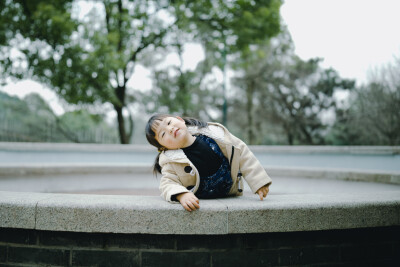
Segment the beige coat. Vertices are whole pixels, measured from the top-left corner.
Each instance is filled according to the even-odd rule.
[[[231,174],[233,182],[229,195],[233,196],[238,195],[242,195],[243,182],[238,172],[240,171],[254,194],[262,186],[273,182],[260,163],[244,142],[234,136],[223,126],[217,123],[209,123],[209,126],[205,128],[192,127],[188,127],[189,132],[194,135],[202,134],[214,139],[227,159],[231,162]],[[186,192],[191,192],[195,193],[198,189],[200,180],[199,172],[196,168],[190,161],[181,149],[169,150],[162,152],[159,159],[159,163],[162,169],[162,177],[160,183],[161,196],[166,200],[172,203],[171,196]],[[192,169],[191,173],[186,173],[184,168],[189,165]],[[186,188],[190,186],[195,186],[190,190]]]

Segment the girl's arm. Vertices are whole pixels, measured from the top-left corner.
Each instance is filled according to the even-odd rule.
[[[177,203],[177,201],[172,199],[172,196],[182,194],[180,193],[185,193],[190,192],[189,190],[182,185],[181,184],[177,175],[173,168],[173,167],[168,164],[162,167],[162,175],[159,188],[161,192],[161,196],[167,201],[173,203]]]
[[[232,139],[241,152],[239,160],[239,167],[242,174],[251,189],[253,193],[256,193],[260,195],[260,200],[261,198],[260,192],[262,192],[263,197],[267,187],[269,191],[269,186],[272,182],[272,181],[259,161],[254,155],[243,141],[231,134]]]

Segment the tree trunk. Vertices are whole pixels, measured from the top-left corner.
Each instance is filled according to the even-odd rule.
[[[301,128],[302,133],[303,132],[307,145],[313,145],[313,139],[312,137],[305,128],[303,125]]]
[[[118,127],[120,139],[120,143],[123,144],[129,144],[128,136],[127,135],[125,129],[125,123],[124,118],[122,113],[123,109],[122,107],[115,106],[115,109],[117,113]]]
[[[253,116],[252,112],[253,108],[253,104],[254,86],[254,82],[250,82],[249,84],[248,82],[246,93],[247,98],[246,109],[247,114],[248,132],[248,140],[249,144],[254,144],[254,140],[253,121]]]
[[[292,133],[288,132],[290,133],[287,133],[287,136],[289,145],[293,145],[293,137]]]
[[[113,105],[117,113],[118,127],[120,139],[120,143],[123,144],[129,144],[129,140],[130,141],[125,128],[125,121],[123,115],[123,109],[125,105],[125,88],[126,90],[125,84],[124,86],[120,86],[116,88],[116,95],[119,101],[119,103]]]
[[[287,136],[287,140],[289,145],[293,145],[293,139],[294,139],[293,135],[291,131],[290,125],[288,126],[289,125],[284,125],[284,127],[283,127],[285,131]]]

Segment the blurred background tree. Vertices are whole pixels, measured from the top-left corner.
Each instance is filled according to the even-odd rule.
[[[328,138],[332,144],[359,145],[400,145],[400,60],[398,57],[393,63],[376,70],[369,75],[369,83],[356,89],[351,96],[348,106],[337,110],[337,119]]]
[[[284,135],[286,139],[277,140],[278,143],[315,145],[316,144],[324,144],[324,133],[327,127],[327,123],[323,121],[324,115],[335,110],[336,104],[333,94],[338,90],[350,90],[354,88],[355,81],[341,79],[335,70],[330,69],[324,70],[319,65],[320,59],[302,60],[294,54],[294,47],[290,36],[286,29],[283,29],[281,34],[276,38],[260,46],[253,46],[251,53],[244,54],[237,62],[237,69],[241,71],[241,75],[236,78],[237,91],[236,105],[243,110],[243,116],[236,116],[236,122],[243,129],[247,129],[245,139],[251,144],[275,143],[264,138],[272,138],[274,132],[278,136]],[[269,135],[261,134],[269,131]],[[233,108],[231,112],[238,112]]]
[[[128,1],[118,0],[114,1],[108,0],[96,2],[90,14],[83,19],[72,13],[74,1],[62,0],[54,2],[44,1],[13,1],[7,0],[2,2],[0,37],[2,48],[6,55],[0,59],[2,70],[9,75],[19,78],[33,78],[53,89],[68,102],[74,104],[94,104],[111,103],[117,115],[119,136],[122,144],[129,143],[133,132],[133,116],[126,105],[136,101],[134,94],[127,87],[128,82],[142,53],[149,50],[153,51],[168,46],[168,32],[195,32],[194,36],[206,36],[204,25],[212,26],[225,35],[235,39],[232,45],[241,49],[259,39],[279,32],[279,0],[257,1],[237,1],[226,5],[224,1],[195,1],[191,2],[159,0],[155,1],[145,0]],[[176,80],[181,93],[186,88],[184,84],[188,77],[181,77]],[[19,52],[18,58],[12,59],[11,53],[13,49]],[[188,93],[178,102],[187,101]],[[273,21],[274,24],[259,24],[267,21]],[[239,27],[248,30],[239,32]],[[245,20],[237,16],[242,14]],[[257,22],[258,27],[254,27]]]
[[[170,69],[154,70],[155,90],[148,93],[145,102],[152,104],[145,110],[151,112],[160,111],[192,116],[201,118],[205,120],[218,120],[220,111],[222,111],[222,121],[226,122],[226,112],[227,101],[223,83],[219,84],[212,75],[216,68],[222,71],[229,66],[227,55],[237,56],[247,51],[250,46],[271,38],[280,32],[280,25],[279,9],[282,2],[278,0],[258,1],[222,1],[208,0],[206,1],[172,1],[175,11],[177,22],[168,32],[173,36],[169,48],[177,53],[180,59],[180,64]],[[202,44],[206,55],[204,61],[198,64],[197,68],[193,71],[183,70],[182,50],[184,43],[194,41]]]
[[[212,0],[198,1],[168,0],[153,1],[149,0],[119,0],[87,1],[79,0],[42,1],[2,0],[0,5],[0,78],[4,84],[10,80],[33,79],[53,90],[70,105],[64,115],[55,115],[47,103],[37,95],[29,95],[22,99],[0,94],[0,139],[7,141],[89,142],[144,143],[143,129],[148,113],[161,112],[197,117],[207,121],[217,121],[225,123],[233,133],[250,144],[330,145],[399,145],[400,60],[393,64],[375,71],[367,84],[357,86],[354,80],[344,79],[333,69],[323,69],[319,57],[305,61],[295,54],[292,39],[286,28],[282,26],[279,12],[282,0],[252,0],[229,1]],[[201,45],[205,58],[191,69],[184,66],[183,54],[188,43]],[[150,90],[140,90],[140,80],[133,74],[139,65],[148,68],[152,81]],[[173,53],[178,59],[176,64],[166,64],[166,58]],[[89,5],[91,11],[83,16],[80,10],[81,5]],[[343,103],[338,99],[339,94],[350,95]],[[114,116],[109,115],[109,106]],[[115,118],[115,122],[110,122],[110,117]],[[228,81],[227,71],[232,78]]]
[[[175,51],[179,58],[179,64],[174,66],[158,69],[157,65],[151,66],[147,66],[153,69],[153,78],[154,82],[152,90],[144,93],[140,94],[144,108],[147,113],[152,113],[159,112],[164,113],[179,114],[182,116],[188,116],[200,118],[207,121],[214,120],[219,120],[218,116],[211,114],[218,114],[218,111],[222,108],[223,98],[220,84],[216,81],[214,76],[211,74],[213,66],[211,57],[206,57],[203,61],[199,62],[194,70],[184,69],[183,62],[183,46],[181,42],[182,38],[177,38],[177,42],[170,47],[168,52]]]
[[[32,93],[25,96],[22,100],[16,97],[11,97],[4,93],[0,92],[0,105],[1,109],[0,116],[0,140],[5,141],[44,142],[65,142],[88,143],[114,143],[118,142],[118,135],[110,125],[106,123],[102,116],[91,114],[85,109],[67,112],[60,116],[56,116],[48,105],[39,95]]]
[[[120,142],[124,144],[129,142],[133,129],[133,122],[132,115],[126,107],[127,101],[134,101],[133,95],[127,95],[127,83],[132,74],[139,55],[144,49],[154,49],[163,45],[163,39],[169,25],[160,19],[158,15],[161,10],[168,8],[167,1],[136,1],[132,3],[125,1],[98,1],[88,16],[81,20],[76,16],[71,15],[73,1],[64,0],[55,2],[43,1],[6,1],[2,13],[12,15],[3,21],[5,27],[2,32],[7,45],[19,50],[22,58],[28,62],[27,67],[19,72],[17,77],[29,77],[36,79],[52,88],[69,103],[78,104],[94,104],[111,103],[117,115]],[[3,65],[9,74],[16,74],[9,56]]]

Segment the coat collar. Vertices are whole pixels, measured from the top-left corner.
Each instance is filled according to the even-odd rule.
[[[218,142],[226,144],[228,140],[225,132],[225,127],[217,123],[208,123],[208,127],[201,128],[190,126],[188,127],[188,131],[193,135],[201,135],[199,134],[205,135],[213,139]],[[178,149],[176,150],[168,150],[161,153],[160,158],[160,162],[159,160],[161,166],[166,163],[170,161],[185,163],[188,163],[189,161],[182,149]]]

